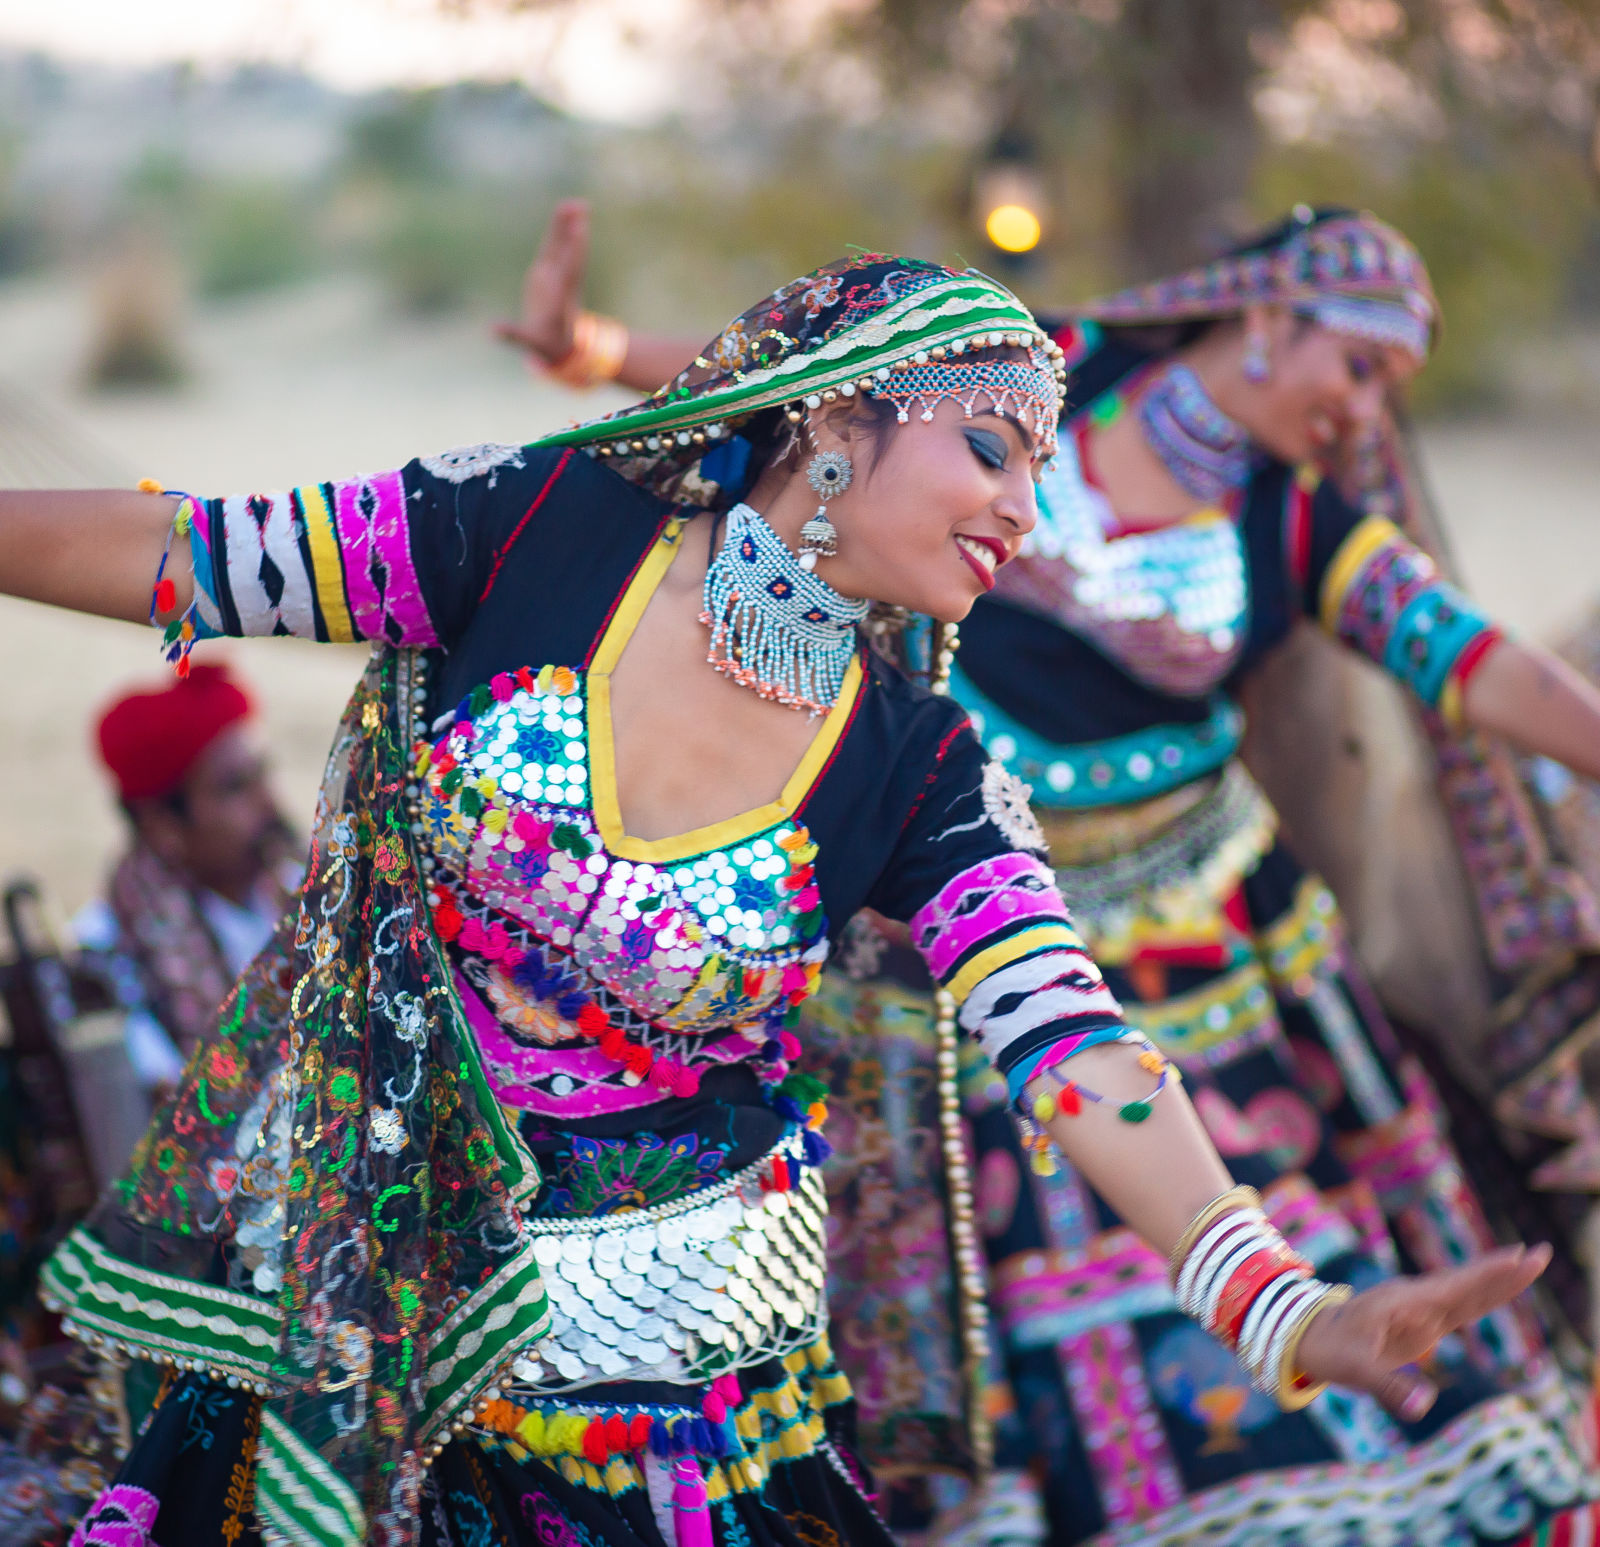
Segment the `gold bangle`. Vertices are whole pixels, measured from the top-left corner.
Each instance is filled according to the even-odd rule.
[[[1211,1224],[1225,1213],[1234,1210],[1261,1208],[1261,1196],[1252,1186],[1236,1185],[1209,1203],[1195,1216],[1169,1254],[1168,1265],[1168,1280],[1175,1285],[1184,1261],[1200,1237]]]
[[[1327,1388],[1327,1381],[1304,1386],[1295,1384],[1300,1378],[1295,1372],[1298,1349],[1308,1328],[1320,1314],[1349,1300],[1354,1293],[1350,1285],[1332,1285],[1328,1293],[1315,1303],[1288,1335],[1279,1366],[1276,1401],[1284,1412],[1297,1411],[1307,1406]]]
[[[574,320],[573,345],[561,359],[545,366],[545,375],[573,388],[584,389],[617,379],[629,347],[629,330],[617,319],[581,309]]]

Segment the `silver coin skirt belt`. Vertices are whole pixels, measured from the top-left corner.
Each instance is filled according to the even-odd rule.
[[[549,1336],[519,1353],[503,1386],[509,1397],[549,1396],[606,1381],[651,1380],[688,1384],[795,1350],[814,1340],[825,1327],[826,1199],[818,1169],[800,1163],[801,1137],[793,1133],[762,1158],[720,1184],[656,1207],[599,1217],[527,1221],[553,1313]],[[789,1191],[769,1190],[774,1156],[789,1158],[800,1178]]]

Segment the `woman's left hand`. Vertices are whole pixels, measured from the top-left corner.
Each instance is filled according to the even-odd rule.
[[[496,324],[495,333],[501,339],[531,352],[546,366],[554,366],[571,354],[589,243],[589,210],[586,201],[568,198],[557,205],[537,253],[525,274],[520,317],[515,322],[507,321]]]
[[[1371,1393],[1393,1414],[1412,1423],[1426,1414],[1438,1391],[1414,1366],[1429,1354],[1441,1337],[1476,1320],[1516,1297],[1533,1283],[1551,1259],[1549,1246],[1503,1248],[1457,1268],[1385,1281],[1315,1316],[1300,1342],[1296,1365],[1305,1377]]]

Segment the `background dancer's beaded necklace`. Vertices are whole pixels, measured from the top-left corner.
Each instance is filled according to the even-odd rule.
[[[845,597],[804,567],[771,526],[749,506],[741,503],[729,510],[725,539],[706,572],[701,620],[711,628],[708,663],[764,697],[817,715],[831,709],[842,691],[846,673],[857,648],[857,627],[867,618],[869,602]]]
[[[1172,364],[1152,374],[1137,403],[1139,418],[1149,442],[1172,478],[1186,493],[1211,504],[1243,487],[1250,475],[1252,449],[1247,433],[1216,406],[1197,375],[1186,365]]]

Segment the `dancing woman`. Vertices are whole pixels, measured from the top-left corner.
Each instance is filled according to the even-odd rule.
[[[1236,756],[1243,727],[1235,689],[1303,615],[1376,661],[1451,722],[1498,733],[1591,775],[1600,773],[1600,700],[1544,650],[1508,638],[1448,584],[1359,484],[1362,464],[1378,467],[1390,511],[1405,508],[1394,462],[1360,454],[1381,446],[1387,398],[1426,362],[1437,319],[1423,263],[1398,232],[1365,214],[1302,211],[1223,261],[1083,308],[1051,329],[1070,366],[1059,452],[1040,485],[1040,524],[964,622],[951,685],[997,762],[1028,784],[1060,889],[1129,1019],[1184,1070],[1196,1108],[1236,1176],[1257,1186],[1282,1231],[1329,1272],[1356,1282],[1475,1257],[1492,1237],[1445,1137],[1429,1084],[1402,1053],[1349,955],[1333,899],[1277,839],[1275,814]],[[1034,1128],[1024,1060],[1003,1081],[971,1063],[964,1099],[977,1137],[977,1200],[1017,1421],[1001,1429],[1001,1455],[1040,1463],[1052,1542],[1262,1541],[1287,1547],[1334,1523],[1353,1540],[1508,1542],[1524,1537],[1553,1503],[1544,1460],[1526,1457],[1529,1414],[1568,1403],[1532,1317],[1506,1310],[1441,1346],[1428,1367],[1444,1394],[1429,1414],[1383,1415],[1372,1402],[1336,1394],[1287,1414],[1253,1391],[1236,1362],[1184,1318],[1141,1228],[1071,1158],[1061,1167]],[[834,1083],[857,1092],[851,1144],[834,1165],[847,1211],[836,1223],[834,1344],[862,1384],[872,1458],[903,1474],[959,1465],[948,1362],[902,1304],[940,1309],[926,1279],[941,1244],[906,1203],[902,1154],[938,1129],[917,1070],[934,1049],[928,993],[869,937],[855,959],[887,969],[865,983],[830,974],[806,1013],[810,1056],[831,1053]],[[582,213],[565,209],[533,271],[517,339],[581,381],[585,350],[568,348]],[[636,332],[605,364],[657,370],[682,343]],[[1027,1166],[1008,1108],[1021,1098],[1035,1167]]]
[[[823,1090],[794,1074],[799,1009],[815,986],[833,926],[866,905],[907,923],[996,1069],[1081,1096],[1045,1122],[1072,1162],[1172,1263],[1179,1299],[1241,1358],[1267,1399],[1296,1407],[1333,1379],[1416,1414],[1433,1396],[1414,1363],[1442,1335],[1520,1293],[1547,1258],[1523,1249],[1356,1294],[1318,1279],[1226,1172],[1166,1060],[1126,1025],[1063,908],[1016,780],[984,754],[960,710],[865,653],[857,630],[872,600],[959,620],[1035,522],[1034,474],[1055,451],[1059,357],[1023,306],[988,279],[915,261],[869,256],[838,263],[763,298],[646,403],[530,447],[476,446],[366,478],[214,500],[159,492],[0,495],[0,585],[20,596],[163,625],[175,665],[208,632],[372,640],[372,659],[336,735],[300,904],[246,974],[120,1183],[51,1261],[44,1285],[72,1331],[108,1353],[169,1366],[160,1402],[74,1541],[169,1546],[253,1539],[300,1543],[887,1544],[849,1442],[849,1396],[824,1335]],[[1528,1442],[1553,1497],[1573,1487],[1565,1439],[1530,1410]]]

